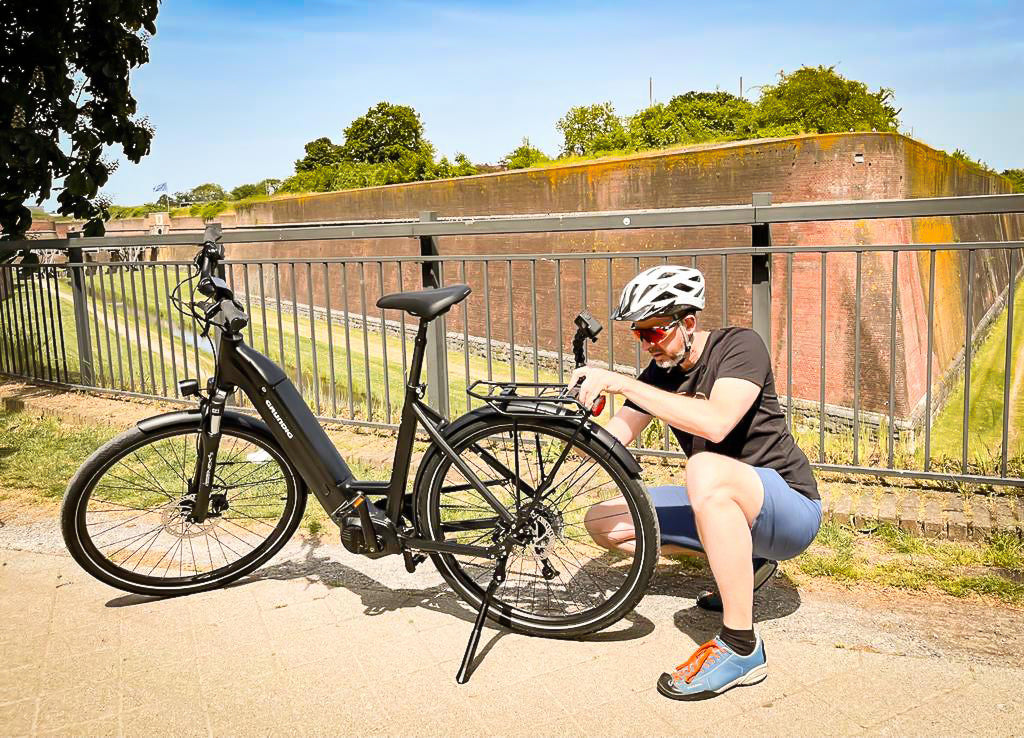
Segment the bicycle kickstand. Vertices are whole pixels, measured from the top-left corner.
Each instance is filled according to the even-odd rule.
[[[471,668],[473,663],[488,609],[495,592],[500,584],[506,580],[507,551],[498,558],[494,574],[490,583],[484,594],[462,662],[456,678],[457,683],[464,684],[468,681],[471,675]]]

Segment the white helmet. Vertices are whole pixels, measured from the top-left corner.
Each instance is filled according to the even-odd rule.
[[[705,305],[705,282],[702,273],[694,268],[672,265],[661,265],[645,269],[624,286],[619,305],[611,317],[615,320],[638,321],[657,316],[673,316],[690,309],[702,310]]]

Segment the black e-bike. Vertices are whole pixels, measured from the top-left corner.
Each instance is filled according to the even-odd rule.
[[[478,612],[457,681],[466,681],[486,617],[517,632],[554,637],[576,637],[605,628],[631,611],[647,589],[659,556],[658,518],[639,481],[639,466],[626,448],[592,420],[592,414],[566,385],[476,381],[466,391],[482,405],[451,422],[423,402],[426,387],[420,382],[429,322],[470,295],[466,285],[384,295],[378,307],[405,311],[419,318],[390,481],[357,480],[285,372],[242,340],[248,318],[218,270],[225,251],[210,231],[195,260],[200,303],[178,299],[206,332],[216,328],[216,368],[203,393],[196,378],[179,382],[182,395],[198,397],[198,407],[147,418],[96,450],[70,480],[61,511],[62,533],[70,553],[87,572],[111,586],[140,595],[173,596],[217,588],[257,569],[281,549],[300,524],[309,489],[340,529],[341,542],[348,551],[370,557],[401,554],[410,573],[429,556],[453,590]],[[636,531],[630,550],[610,550],[596,543],[592,535],[612,518]],[[573,347],[577,363],[584,363],[584,343],[595,339],[601,325],[581,313]],[[408,490],[409,469],[417,425],[431,441]],[[231,394],[241,389],[261,417],[225,407]]]

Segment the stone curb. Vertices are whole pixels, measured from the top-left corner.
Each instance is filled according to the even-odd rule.
[[[976,495],[968,498],[953,492],[912,490],[893,492],[880,492],[849,487],[849,491],[821,490],[823,506],[823,519],[859,529],[869,529],[884,524],[889,524],[911,535],[962,541],[985,541],[998,532],[1014,533],[1024,538],[1024,497],[1001,497]]]
[[[820,484],[824,521],[831,521],[858,529],[871,529],[883,524],[889,524],[911,535],[962,541],[984,541],[997,532],[1015,533],[1024,538],[1024,496],[989,497],[978,495],[966,498],[958,493],[926,490],[906,490],[886,492],[851,485],[841,492]],[[2,396],[3,407],[10,412],[26,411],[83,424],[95,424],[99,418],[40,400],[67,393],[61,390],[32,386],[33,395],[26,397]],[[373,467],[390,467],[394,461],[391,451],[374,451],[359,447],[357,439],[364,434],[344,425],[324,423],[324,427],[334,442],[343,448],[347,460]],[[183,406],[155,401],[128,401],[77,390],[77,394],[120,404],[128,402],[135,408],[151,407],[157,412],[179,408]],[[418,451],[413,458],[413,473],[422,455]],[[124,417],[120,422],[132,420]]]

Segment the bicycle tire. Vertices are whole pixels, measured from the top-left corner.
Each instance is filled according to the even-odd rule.
[[[218,588],[259,568],[280,550],[299,526],[308,496],[301,478],[280,450],[267,429],[263,434],[255,421],[244,426],[225,415],[222,426],[222,439],[215,478],[225,490],[223,471],[230,463],[230,455],[238,440],[256,449],[243,462],[260,470],[272,462],[281,472],[281,493],[256,489],[266,501],[251,496],[230,498],[227,509],[218,517],[207,518],[206,528],[182,521],[180,509],[182,475],[176,472],[175,489],[164,502],[159,496],[169,494],[158,486],[160,470],[153,472],[138,453],[150,447],[152,460],[160,457],[158,444],[172,438],[175,466],[179,460],[187,476],[191,474],[189,448],[194,456],[194,436],[200,432],[199,414],[190,414],[177,423],[147,433],[136,426],[108,441],[87,459],[69,482],[61,507],[61,526],[65,543],[73,558],[91,575],[109,585],[134,594],[158,596],[184,595]],[[103,531],[90,530],[91,504],[94,522],[98,516],[119,513],[121,508],[140,512],[137,519],[128,518],[121,526],[149,525],[150,548],[131,555],[119,564],[101,551],[97,538],[110,531],[103,516]],[[187,573],[179,562],[178,576],[152,576],[155,567],[147,574],[140,573],[157,555],[151,552],[163,535],[179,538],[180,554],[184,558],[187,538],[195,572]],[[135,487],[133,478],[121,476],[114,480],[122,483],[109,488],[111,499],[100,499],[96,492],[115,469],[124,474],[118,462],[134,455],[146,472]],[[270,532],[247,552],[239,554],[246,524],[260,536],[263,530],[249,520],[271,528]],[[209,571],[199,571],[203,546],[192,541],[204,531],[210,564]],[[244,467],[242,486],[254,488],[267,480],[250,481],[254,472]],[[149,508],[139,497],[150,497],[162,504]],[[222,554],[225,564],[213,566]],[[223,537],[215,532],[220,525],[224,531]],[[275,493],[282,504],[274,504]],[[212,536],[220,545],[211,545]],[[276,519],[273,525],[262,521]]]
[[[627,615],[639,602],[653,577],[659,554],[660,535],[654,506],[639,481],[611,450],[608,437],[600,439],[595,432],[583,432],[573,442],[573,455],[586,457],[607,475],[610,490],[626,500],[636,531],[636,550],[617,588],[595,607],[562,614],[528,612],[521,606],[522,588],[530,577],[524,560],[534,558],[534,578],[537,572],[537,547],[532,555],[524,549],[518,560],[510,557],[507,583],[497,590],[487,617],[521,633],[552,637],[576,637],[601,630]],[[449,459],[434,445],[426,453],[415,483],[416,524],[421,536],[435,540],[458,540],[461,525],[481,526],[483,518],[477,520],[453,518],[446,524],[442,510],[442,494],[465,494],[466,482]],[[567,419],[539,414],[514,420],[485,407],[455,422],[446,432],[446,442],[465,459],[474,459],[466,453],[483,440],[511,432],[513,425],[533,439],[542,436],[564,446],[573,435],[574,426]],[[494,572],[495,561],[480,563],[467,556],[432,553],[432,561],[455,593],[475,608],[479,608],[486,586]],[[565,531],[580,524],[562,516],[560,543],[589,553],[615,557],[612,553],[586,542],[577,528],[575,538]],[[579,564],[578,553],[562,557],[553,546],[540,549],[550,560],[561,559],[553,565],[561,580],[564,570]],[[513,601],[507,585],[517,568],[522,581]],[[569,583],[576,580],[596,558],[578,566]],[[550,610],[551,580],[546,580],[540,593],[547,596]],[[501,490],[493,480],[486,480],[478,473],[497,495]],[[539,603],[537,579],[530,600]],[[445,484],[452,479],[463,480],[462,485]],[[568,583],[560,587],[563,594],[571,589]],[[537,440],[538,457],[545,456]],[[555,597],[557,602],[560,586],[556,582]],[[505,489],[506,500],[513,493]],[[553,496],[558,485],[551,486]],[[548,517],[556,517],[553,509]]]

